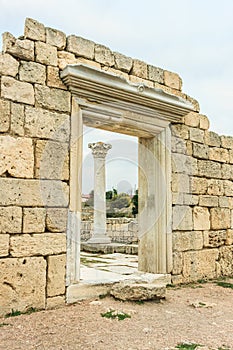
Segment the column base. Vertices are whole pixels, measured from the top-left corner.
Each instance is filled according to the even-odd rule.
[[[109,244],[111,243],[111,239],[107,236],[103,235],[105,236],[100,236],[92,237],[85,243],[89,244]]]

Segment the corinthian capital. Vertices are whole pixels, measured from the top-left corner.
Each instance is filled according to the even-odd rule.
[[[112,148],[111,144],[107,144],[102,142],[98,142],[96,143],[89,143],[88,146],[92,151],[93,156],[97,158],[105,158],[107,154],[108,150]]]

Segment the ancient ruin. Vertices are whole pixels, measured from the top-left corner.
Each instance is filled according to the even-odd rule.
[[[3,50],[0,56],[0,239],[0,314],[4,315],[13,309],[23,311],[31,307],[40,309],[58,306],[89,295],[87,290],[79,289],[80,265],[81,201],[82,167],[82,146],[83,124],[139,137],[139,271],[169,275],[174,284],[233,274],[233,137],[219,135],[209,130],[209,119],[200,113],[198,102],[181,91],[183,82],[177,74],[115,52],[104,46],[74,35],[67,36],[62,32],[45,26],[32,19],[27,18],[25,24],[24,35],[18,39],[9,33],[3,33]]]

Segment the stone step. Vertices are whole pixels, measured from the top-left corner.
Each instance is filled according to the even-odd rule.
[[[138,245],[136,244],[124,244],[120,243],[100,244],[92,244],[84,242],[81,242],[81,250],[86,252],[97,253],[102,253],[106,254],[115,253],[129,254],[136,255],[138,254]]]
[[[137,301],[156,300],[163,299],[165,298],[166,290],[166,285],[164,284],[146,283],[137,283],[130,281],[125,281],[118,283],[114,284],[111,290],[110,291],[110,295],[111,295],[117,299],[124,301]]]

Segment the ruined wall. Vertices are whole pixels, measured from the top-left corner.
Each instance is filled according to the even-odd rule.
[[[173,203],[173,283],[194,281],[204,278],[213,278],[223,275],[233,275],[233,269],[233,154],[233,137],[220,136],[213,132],[209,131],[209,122],[206,116],[195,113],[190,113],[185,117],[184,124],[172,125],[172,161],[173,170],[172,181]]]
[[[197,113],[188,114],[183,125],[172,125],[173,139],[173,206],[174,253],[173,282],[184,281],[232,273],[231,217],[233,192],[232,181],[232,139],[218,136],[208,132],[208,119],[198,114],[199,108],[197,102],[181,92],[182,82],[178,75],[112,51],[104,46],[73,35],[67,36],[60,31],[48,28],[32,19],[26,19],[24,35],[18,39],[9,33],[3,33],[3,51],[0,55],[0,269],[0,315],[5,314],[13,309],[23,311],[32,306],[41,309],[63,304],[65,300],[66,239],[67,213],[69,202],[69,156],[71,101],[71,95],[60,78],[60,72],[69,64],[84,63],[119,75],[133,83],[143,82],[147,86],[157,88],[191,101]]]

